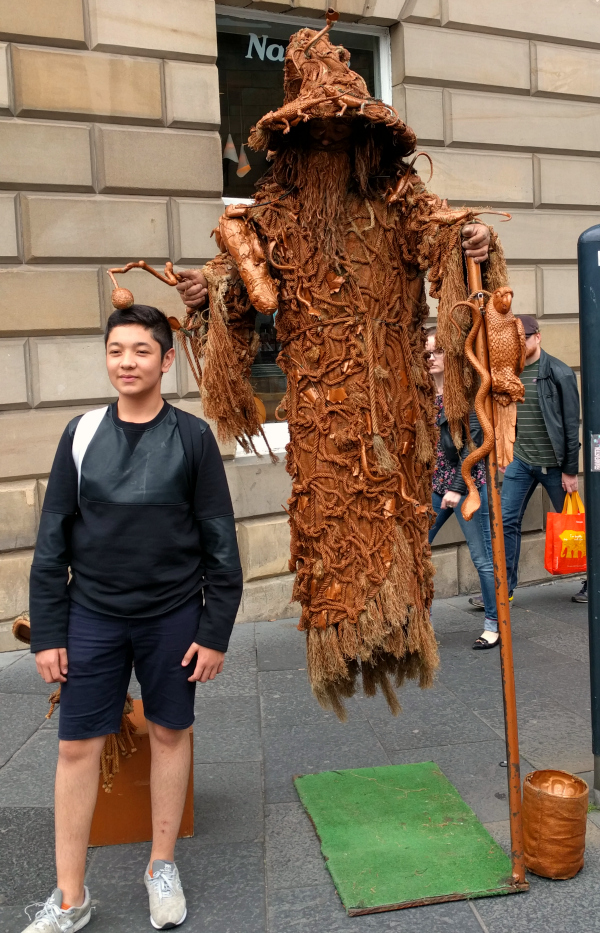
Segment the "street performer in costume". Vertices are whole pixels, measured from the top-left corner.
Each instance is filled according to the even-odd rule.
[[[215,421],[222,439],[235,437],[248,449],[261,424],[248,378],[259,341],[254,326],[256,312],[276,315],[276,328],[282,348],[277,361],[287,377],[287,392],[277,414],[288,421],[287,469],[293,481],[288,507],[291,531],[291,570],[297,572],[293,596],[303,606],[299,627],[306,632],[309,680],[319,703],[345,718],[343,699],[353,695],[359,673],[367,696],[381,688],[393,713],[400,709],[394,689],[408,676],[429,687],[439,660],[430,617],[434,575],[428,538],[435,437],[432,385],[424,359],[425,275],[448,324],[439,331],[439,344],[450,349],[457,329],[461,352],[471,319],[452,325],[448,311],[466,296],[463,251],[483,265],[485,289],[506,285],[504,262],[496,237],[488,227],[475,221],[477,210],[454,210],[426,188],[407,158],[416,150],[416,136],[391,106],[371,97],[363,79],[348,67],[349,53],[326,35],[337,15],[330,13],[324,30],[302,29],[291,37],[285,59],[284,106],[264,116],[252,130],[249,146],[268,150],[271,167],[258,186],[254,205],[228,206],[215,234],[221,253],[202,269],[183,272],[178,288],[189,311],[181,330],[197,361],[202,358],[201,395],[206,415]],[[473,372],[454,365],[454,385],[447,386],[449,420],[456,432],[468,410]]]

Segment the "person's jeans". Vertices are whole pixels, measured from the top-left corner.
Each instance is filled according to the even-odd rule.
[[[465,537],[473,563],[479,576],[485,609],[485,622],[484,627],[485,631],[497,632],[498,628],[492,555],[488,505],[487,487],[485,484],[480,488],[481,506],[468,523],[461,514],[461,507],[466,496],[462,497],[455,509],[441,508],[442,496],[434,492],[432,496],[432,503],[436,516],[435,523],[429,532],[429,543],[433,541],[437,533],[454,512]]]
[[[559,468],[532,466],[514,457],[505,472],[501,495],[501,500],[507,574],[509,592],[512,593],[516,587],[521,544],[521,529],[522,521],[527,505],[537,486],[541,483],[546,490],[556,511],[562,511],[565,493],[562,487],[562,472]]]

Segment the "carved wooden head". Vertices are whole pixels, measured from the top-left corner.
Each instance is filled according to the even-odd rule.
[[[506,314],[510,311],[513,297],[513,292],[511,288],[505,286],[498,289],[493,293],[492,300],[494,308],[497,312]]]

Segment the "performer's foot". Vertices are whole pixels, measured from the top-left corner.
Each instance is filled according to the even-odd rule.
[[[144,879],[149,896],[150,916],[152,926],[156,929],[171,929],[183,923],[187,914],[186,902],[176,865],[172,862],[157,859],[152,862],[152,876],[149,868],[146,872]]]
[[[481,636],[477,638],[472,646],[474,650],[483,650],[490,649],[497,645],[499,641],[499,633],[485,630]]]
[[[583,583],[581,588],[579,592],[571,597],[571,601],[578,603],[583,603],[587,604],[588,600],[587,587],[587,578]]]
[[[80,906],[63,909],[63,899],[62,892],[58,887],[44,904],[31,904],[31,908],[39,906],[42,908],[35,914],[34,920],[25,929],[22,933],[74,933],[87,925],[91,918],[91,900],[89,890],[85,886],[84,891],[84,903]],[[29,906],[25,912],[29,912]]]

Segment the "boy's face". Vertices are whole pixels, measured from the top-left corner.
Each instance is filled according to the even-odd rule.
[[[161,359],[161,345],[153,338],[151,330],[136,324],[116,326],[110,333],[106,350],[107,369],[110,381],[120,395],[131,396],[142,395],[152,390],[160,383],[162,375],[170,369],[175,356],[175,351],[172,347]]]

